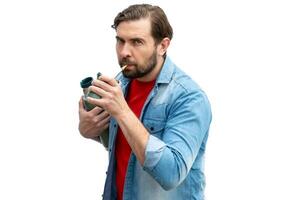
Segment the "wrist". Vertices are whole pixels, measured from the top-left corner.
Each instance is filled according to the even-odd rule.
[[[132,113],[132,111],[128,108],[124,109],[123,108],[121,112],[119,112],[116,116],[115,114],[115,119],[118,121],[123,121],[127,119],[129,119],[129,118]]]

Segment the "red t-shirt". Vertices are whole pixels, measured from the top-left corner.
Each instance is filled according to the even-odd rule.
[[[127,170],[127,167],[129,159],[131,152],[131,148],[128,143],[121,129],[119,127],[116,139],[116,149],[115,153],[116,159],[116,180],[117,194],[117,198],[118,200],[122,200],[123,196],[123,191],[125,178]],[[130,83],[130,84],[126,100],[130,108],[135,114],[139,119],[140,115],[140,114],[146,100],[150,92],[153,87],[154,86],[155,80],[148,82],[141,82],[135,79]]]

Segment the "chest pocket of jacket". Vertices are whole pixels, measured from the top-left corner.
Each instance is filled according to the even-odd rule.
[[[149,119],[144,119],[143,123],[145,127],[151,135],[153,135],[160,139],[162,138],[165,127],[165,123],[164,121]]]

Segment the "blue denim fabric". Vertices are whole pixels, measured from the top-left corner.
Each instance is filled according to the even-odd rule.
[[[132,153],[129,160],[125,181],[123,197],[124,200],[156,200],[160,199],[167,200],[188,200],[192,199],[203,200],[204,198],[205,179],[203,166],[205,149],[211,120],[211,113],[210,104],[205,94],[193,80],[182,71],[167,57],[163,67],[157,79],[154,87],[146,101],[141,114],[140,119],[150,134],[145,153],[145,161],[143,166],[138,162],[134,154]],[[109,156],[110,160],[106,182],[104,190],[104,199],[111,200],[116,199],[115,174],[115,157],[114,153],[115,145],[115,140],[118,127],[117,122],[112,118],[110,123],[109,148]],[[122,77],[120,79],[124,94],[126,95],[127,87],[130,80]]]

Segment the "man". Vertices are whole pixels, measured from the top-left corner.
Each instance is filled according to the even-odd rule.
[[[137,200],[160,199],[173,200],[204,199],[205,178],[203,172],[203,159],[211,118],[210,104],[204,92],[198,87],[196,83],[175,65],[166,54],[172,37],[173,31],[162,9],[156,6],[143,4],[141,5],[132,5],[118,14],[115,19],[113,27],[116,31],[116,50],[120,67],[127,65],[118,81],[106,76],[101,76],[99,80],[95,80],[89,89],[103,98],[99,99],[88,98],[89,102],[99,106],[88,112],[83,109],[82,99],[80,100],[79,113],[80,117],[79,130],[84,137],[96,139],[100,133],[109,126],[109,164],[103,197],[108,200],[115,199]]]

